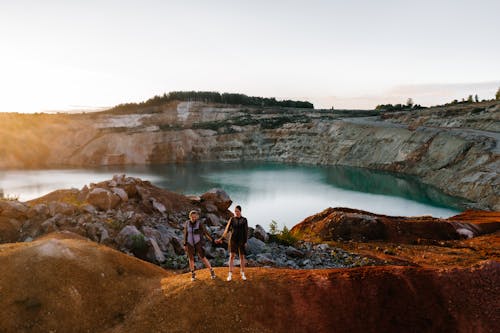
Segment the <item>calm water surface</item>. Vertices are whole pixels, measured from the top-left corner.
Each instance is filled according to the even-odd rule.
[[[434,188],[415,181],[410,177],[349,167],[327,167],[262,163],[251,163],[208,163],[173,165],[129,166],[83,169],[12,171],[0,171],[0,187],[7,196],[18,196],[21,201],[33,199],[54,190],[64,188],[80,188],[86,184],[110,179],[113,174],[122,173],[148,180],[158,186],[186,194],[200,194],[214,187],[222,188],[230,195],[234,203],[242,205],[243,215],[248,218],[251,225],[260,224],[267,228],[273,219],[280,225],[291,227],[306,217],[321,211],[328,207],[350,207],[388,215],[431,215],[439,217],[448,217],[456,214],[462,209],[464,202],[444,194]]]

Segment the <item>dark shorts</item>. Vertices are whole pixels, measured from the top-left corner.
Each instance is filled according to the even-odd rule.
[[[242,255],[246,255],[245,244],[246,243],[230,240],[229,243],[229,252],[232,253],[239,253],[240,257]]]
[[[201,241],[197,243],[194,246],[188,243],[187,244],[187,253],[189,257],[194,257],[195,253],[197,253],[199,258],[203,258],[205,257],[205,253],[202,242]]]

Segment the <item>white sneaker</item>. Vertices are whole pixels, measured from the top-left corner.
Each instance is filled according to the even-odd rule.
[[[196,280],[196,276],[194,272],[192,272],[191,275],[191,280],[192,282]]]
[[[244,272],[242,272],[241,275],[241,279],[246,281],[247,279]]]
[[[232,279],[232,273],[230,272],[229,274],[228,272],[227,281],[231,281]]]

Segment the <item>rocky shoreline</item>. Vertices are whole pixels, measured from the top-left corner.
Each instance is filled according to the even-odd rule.
[[[187,270],[187,262],[182,243],[182,230],[189,211],[195,209],[199,211],[210,233],[217,238],[222,234],[228,219],[232,214],[228,209],[232,202],[230,198],[223,190],[214,189],[199,196],[186,196],[160,189],[149,182],[123,175],[117,175],[111,180],[85,186],[81,189],[58,190],[40,198],[25,203],[16,201],[0,201],[0,243],[29,242],[41,236],[55,232],[71,232],[166,268]],[[298,242],[295,246],[282,244],[270,240],[270,236],[259,224],[255,229],[250,227],[250,235],[247,246],[248,256],[248,265],[254,267],[280,267],[309,269],[314,268],[329,268],[352,267],[376,264],[376,260],[355,254],[324,244],[314,244],[310,242]],[[215,266],[228,266],[227,244],[221,245],[206,243],[205,248],[207,256]],[[201,262],[196,264],[202,269]]]

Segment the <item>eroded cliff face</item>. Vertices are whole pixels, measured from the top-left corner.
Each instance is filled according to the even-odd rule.
[[[64,165],[83,166],[122,164],[141,164],[215,160],[223,161],[255,160],[332,165],[336,164],[392,171],[418,176],[422,181],[436,186],[449,194],[462,197],[477,203],[479,207],[500,210],[499,146],[500,133],[494,131],[500,113],[498,103],[477,103],[467,112],[460,114],[441,111],[439,119],[429,113],[396,114],[380,117],[371,112],[238,107],[205,104],[197,102],[177,102],[138,111],[132,114],[117,114],[103,113],[71,116],[63,115],[3,116],[0,137],[10,145],[2,145],[0,167],[47,167]],[[18,130],[13,130],[12,123],[16,123]],[[27,126],[31,132],[24,131]]]

